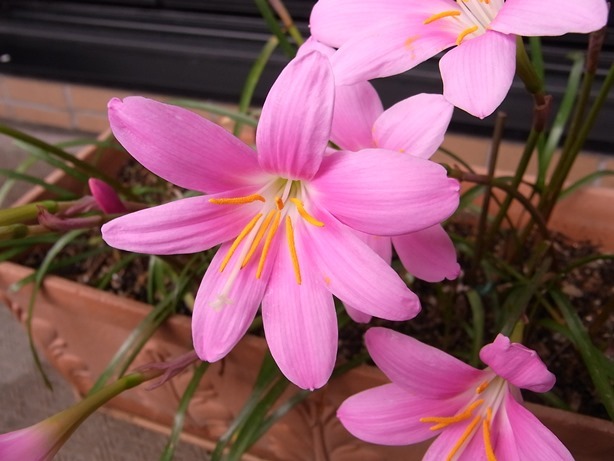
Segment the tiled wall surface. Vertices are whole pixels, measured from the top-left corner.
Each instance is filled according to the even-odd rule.
[[[47,81],[4,75],[0,75],[0,119],[6,122],[18,122],[92,133],[100,132],[107,127],[106,104],[110,98],[130,95],[136,92],[68,83]],[[490,140],[476,137],[448,134],[443,146],[454,152],[473,165],[485,165]],[[575,180],[597,170],[614,170],[614,151],[608,155],[601,153],[585,153],[578,160],[570,176],[570,180]],[[522,145],[513,143],[504,143],[499,154],[499,169],[506,171],[513,171],[521,155]],[[594,185],[614,187],[614,176],[604,176],[594,181]],[[450,158],[438,153],[434,159],[442,162],[454,164]],[[162,100],[170,98],[162,95],[142,94]],[[537,165],[531,164],[529,170],[529,174],[534,173]]]

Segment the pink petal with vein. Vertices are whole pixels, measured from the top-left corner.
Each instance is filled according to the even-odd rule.
[[[369,352],[378,367],[392,382],[412,393],[428,399],[448,399],[467,390],[480,380],[484,373],[466,364],[442,351],[410,337],[386,328],[375,327],[368,330],[364,337]]]
[[[247,331],[257,312],[266,288],[277,251],[279,239],[275,239],[261,278],[256,278],[257,261],[253,261],[244,268],[237,271],[235,282],[231,282],[235,261],[246,243],[240,244],[230,262],[221,273],[220,266],[230,247],[230,242],[223,244],[216,254],[206,272],[197,294],[192,319],[192,332],[194,348],[201,360],[213,362],[222,358],[237,344]]]
[[[376,235],[398,235],[423,229],[441,222],[450,216],[458,206],[459,196],[459,185],[457,181],[447,177],[445,169],[440,165],[427,160],[382,149],[367,149],[357,153],[339,152],[324,159],[321,170],[311,183],[319,204],[345,224],[357,230]]]
[[[495,18],[490,24],[490,28],[503,33],[527,36],[555,36],[570,33],[588,33],[600,29],[606,25],[608,18],[608,10],[606,1],[602,0],[507,0]]]
[[[205,250],[237,236],[243,228],[259,210],[259,204],[235,205],[220,205],[209,203],[210,196],[199,196],[179,200],[158,206],[142,210],[119,217],[103,225],[102,230],[103,239],[111,246],[125,250],[149,254],[175,254],[192,253]],[[246,195],[245,190],[239,192],[235,190],[229,193],[231,197]]]
[[[432,424],[420,422],[420,418],[428,416],[448,416],[459,410],[461,404],[446,400],[435,400],[425,399],[421,395],[413,394],[393,383],[373,388],[354,395],[344,401],[338,409],[337,415],[346,429],[356,437],[371,443],[396,446],[412,444],[434,437],[437,433],[429,429]]]
[[[328,59],[319,52],[315,51],[294,59],[282,72],[269,92],[263,107],[256,135],[259,162],[264,170],[289,179],[311,179],[319,169],[325,149],[329,140],[332,118],[334,98],[334,79]]]
[[[410,291],[394,270],[379,256],[347,228],[323,211],[319,211],[312,205],[311,210],[318,220],[325,222],[324,227],[305,226],[306,231],[296,237],[304,240],[304,246],[311,252],[307,255],[311,260],[311,266],[328,289],[343,302],[369,315],[391,320],[407,320],[416,316],[421,308],[416,295]]]
[[[402,101],[387,109],[375,122],[373,126],[373,138],[377,147],[406,153],[426,159],[430,158],[441,144],[453,113],[454,106],[447,101],[442,95],[432,94],[418,94]]]
[[[401,73],[414,67],[454,44],[457,34],[453,31],[428,26],[423,24],[423,19],[417,20],[413,17],[402,16],[368,29],[364,33],[358,34],[343,44],[331,59],[337,85],[346,85],[381,77],[385,77]]]
[[[407,271],[419,279],[429,282],[438,282],[444,279],[454,280],[460,273],[460,266],[457,261],[456,251],[452,241],[441,225],[436,225],[426,229],[405,235],[392,237],[393,244],[398,255]]]
[[[573,456],[556,436],[547,428],[528,410],[508,394],[505,399],[501,414],[500,432],[495,449],[495,456],[503,461],[511,460],[513,461],[534,460],[573,461]]]
[[[483,118],[493,113],[506,96],[511,86],[515,71],[516,53],[515,37],[488,30],[486,33],[476,38],[468,39],[459,46],[447,52],[441,59],[439,64],[444,87],[443,95],[449,101],[456,106],[479,118]]]
[[[383,107],[378,94],[371,84],[367,82],[361,82],[351,85],[336,86],[336,92],[333,121],[331,132],[331,140],[343,150],[357,151],[365,148],[374,147],[372,130],[375,120],[383,113]]]
[[[504,378],[514,385],[520,388],[531,390],[535,392],[547,392],[554,386],[556,379],[554,375],[550,372],[534,350],[528,348],[518,343],[511,343],[508,337],[500,334],[495,338],[494,342],[483,347],[480,352],[480,359],[485,363],[498,375]]]
[[[114,97],[108,104],[109,121],[114,134],[119,142],[126,148],[131,155],[150,171],[172,183],[185,188],[210,193],[214,193],[264,182],[265,178],[258,165],[255,152],[249,147],[219,126],[185,109],[140,97],[128,97],[122,101]]]
[[[316,39],[331,46],[338,47],[355,35],[358,31],[362,31],[376,24],[392,20],[402,14],[407,14],[407,0],[362,0],[358,2],[354,0],[320,0],[314,5],[310,19],[310,31]]]
[[[288,246],[284,236],[262,304],[262,312],[265,335],[272,355],[282,372],[288,379],[301,388],[313,390],[321,387],[327,382],[332,372],[336,358],[338,329],[333,297],[319,280],[315,278],[314,268],[310,266],[308,258],[302,256],[306,250],[303,240],[296,240],[301,277],[301,285],[297,283]],[[299,222],[294,229],[296,233],[303,231],[302,226],[307,225]]]

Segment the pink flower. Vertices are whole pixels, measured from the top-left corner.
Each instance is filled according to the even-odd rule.
[[[419,94],[406,99],[384,111],[377,92],[367,81],[351,85],[337,87],[331,136],[331,140],[342,149],[357,151],[372,148],[380,148],[428,159],[433,155],[441,143],[453,112],[453,106],[440,95],[430,94]],[[438,223],[428,228],[407,234],[390,237],[379,237],[377,246],[384,249],[379,253],[389,255],[391,242],[404,266],[411,274],[425,281],[433,282],[456,278],[460,271],[453,243],[440,224]]]
[[[98,207],[105,213],[111,214],[120,213],[124,213],[128,211],[115,190],[109,185],[103,181],[96,178],[90,178],[88,181],[88,185]]]
[[[338,335],[332,294],[369,315],[402,321],[414,317],[420,309],[418,299],[387,264],[355,235],[356,231],[381,235],[393,235],[427,228],[449,216],[458,205],[459,184],[446,176],[444,168],[432,162],[376,148],[378,155],[357,155],[347,152],[324,155],[331,129],[334,94],[334,78],[327,58],[315,51],[294,60],[279,76],[264,104],[256,138],[257,153],[218,126],[186,110],[140,98],[115,99],[109,103],[109,117],[114,134],[127,150],[148,169],[176,185],[206,193],[120,217],[103,226],[103,237],[112,246],[133,251],[158,254],[199,252],[221,244],[203,279],[196,298],[193,319],[193,342],[200,359],[213,362],[224,357],[247,331],[261,303],[265,333],[272,354],[284,374],[297,385],[310,389],[321,387],[326,382],[334,366]]]
[[[516,35],[527,36],[561,35],[569,32],[586,33],[602,28],[607,22],[608,11],[605,0],[456,0],[320,0],[314,7],[311,17],[311,31],[315,39],[340,49],[331,60],[339,84],[349,84],[364,80],[397,74],[410,69],[448,48],[455,46],[440,59],[440,67],[444,88],[443,94],[452,104],[480,118],[490,115],[504,99],[511,85],[515,71]]]
[[[0,459],[4,461],[51,461],[67,439],[71,433],[66,434],[63,427],[46,420],[31,427],[0,435]]]
[[[358,438],[375,443],[389,445],[409,445],[437,436],[423,459],[427,461],[468,461],[483,460],[492,461],[573,460],[572,456],[557,438],[534,416],[523,406],[519,387],[536,392],[546,392],[554,386],[555,378],[547,369],[535,352],[501,335],[481,350],[480,357],[489,367],[483,370],[476,369],[439,350],[396,332],[383,328],[372,328],[365,335],[368,350],[377,365],[393,383],[365,391],[348,398],[338,410],[338,416],[345,427]]]

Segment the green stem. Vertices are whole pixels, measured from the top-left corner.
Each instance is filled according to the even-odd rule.
[[[527,140],[519,163],[511,183],[509,189],[517,191],[528,166],[534,150],[540,136],[540,132],[534,129],[532,129]],[[513,195],[508,194],[505,198],[486,235],[485,244],[489,247],[493,242],[508,211],[514,197]]]
[[[239,112],[243,114],[247,114],[253,97],[254,92],[268,61],[280,42],[276,36],[271,36],[263,48],[260,54],[253,64],[247,77],[241,94],[239,105]],[[237,120],[233,133],[235,136],[239,136],[242,126],[241,122]]]

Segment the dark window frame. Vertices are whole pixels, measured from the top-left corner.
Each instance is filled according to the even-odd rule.
[[[230,102],[238,101],[245,77],[269,35],[253,2],[249,0],[90,0],[68,1],[40,0],[0,0],[0,73],[120,88],[138,91],[150,91]],[[441,92],[441,83],[436,60],[431,60],[408,73],[374,82],[386,106],[418,92]],[[548,90],[554,97],[555,109],[563,91],[570,62],[566,57],[569,52],[583,49],[586,45],[586,36],[571,35],[544,39],[543,44],[547,56]],[[500,109],[509,114],[506,135],[519,138],[525,137],[532,104],[520,81],[515,80],[509,96]],[[610,95],[597,121],[588,146],[606,152],[614,152],[614,95]],[[457,109],[451,126],[452,130],[487,136],[492,128],[492,116],[480,121]],[[281,52],[275,52],[256,90],[254,103],[262,103],[273,81],[288,60]],[[285,4],[292,13],[299,28],[307,35],[309,11],[316,0],[286,0]],[[601,60],[605,64],[614,62],[614,34],[609,33]],[[603,80],[605,72],[600,72],[596,80]]]

